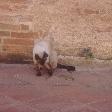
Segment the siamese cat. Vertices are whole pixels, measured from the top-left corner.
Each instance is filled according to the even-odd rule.
[[[67,69],[69,71],[75,71],[75,67],[71,66],[62,65],[58,63],[58,58],[57,53],[54,48],[54,42],[53,38],[49,37],[51,38],[47,37],[49,38],[45,38],[40,40],[35,40],[34,44],[33,53],[33,61],[37,71],[37,76],[41,76],[41,74],[42,76],[41,71],[43,68],[46,69],[50,77],[51,76],[52,76],[54,70],[57,68]]]

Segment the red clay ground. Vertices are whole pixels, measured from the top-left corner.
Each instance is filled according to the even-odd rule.
[[[61,70],[57,69],[54,74],[53,76],[48,78],[46,75],[39,77],[35,76],[35,70],[34,70],[32,65],[20,65],[22,64],[16,65],[17,64],[10,65],[4,64],[0,64],[0,112],[112,112],[112,66],[92,67],[76,67],[77,71],[75,72],[70,73],[65,70]]]

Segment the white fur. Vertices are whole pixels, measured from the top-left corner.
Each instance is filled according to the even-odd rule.
[[[55,52],[53,45],[54,47],[53,43],[53,39],[44,39],[39,41],[35,40],[35,42],[33,50],[33,58],[34,64],[37,64],[37,62],[35,58],[35,54],[39,54],[38,55],[41,59],[43,57],[43,53],[46,52],[48,55],[47,59],[45,63],[49,63],[52,67],[52,68],[56,68],[57,66],[57,62],[58,60],[56,50]]]

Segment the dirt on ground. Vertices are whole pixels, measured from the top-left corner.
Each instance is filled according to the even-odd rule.
[[[0,112],[111,112],[112,110],[112,66],[110,65],[90,66],[76,66],[76,71],[73,72],[69,72],[63,69],[56,69],[53,75],[54,76],[48,77],[47,73],[43,73],[43,76],[38,77],[36,76],[36,72],[33,65],[27,64],[0,64]]]

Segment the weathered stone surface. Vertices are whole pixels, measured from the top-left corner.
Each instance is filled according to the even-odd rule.
[[[70,55],[77,56],[77,53],[80,52],[80,48],[85,48],[91,47],[94,57],[101,59],[112,59],[112,14],[111,6],[112,2],[111,0],[106,1],[106,0],[101,1],[101,0],[96,1],[92,0],[91,1],[87,0],[88,1],[82,0],[55,0],[48,0],[44,2],[39,1],[35,2],[34,9],[35,18],[34,21],[35,25],[34,27],[35,31],[39,31],[37,30],[40,29],[46,31],[51,30],[53,34],[55,40],[58,44],[59,54],[65,55]],[[67,46],[65,50],[64,45]],[[53,27],[52,29],[50,28]],[[79,49],[75,49],[78,48],[79,48]]]
[[[9,38],[11,35],[12,41],[13,44],[14,42],[13,38],[24,38],[30,41],[32,37],[33,38],[40,38],[52,32],[52,36],[53,36],[56,43],[56,49],[59,55],[68,56],[70,57],[73,56],[72,61],[70,61],[67,59],[65,63],[69,63],[73,64],[75,61],[75,57],[81,57],[85,56],[86,58],[90,57],[101,60],[112,60],[112,7],[112,1],[110,0],[96,0],[98,1],[92,0],[59,0],[47,0],[43,1],[39,0],[3,0],[5,1],[0,1],[0,39],[2,44],[0,46],[1,46],[0,51],[4,50],[2,48],[4,43],[4,38]],[[83,50],[88,48],[92,50],[91,51],[92,56],[89,56],[82,53]],[[24,53],[28,54],[27,53],[27,52],[24,47]],[[20,40],[20,43],[25,43],[25,41],[21,42]],[[33,34],[32,32],[38,32]],[[65,57],[63,57],[64,59],[65,61]]]
[[[52,77],[47,77],[47,73],[43,73],[43,76],[39,77],[36,76],[36,72],[33,67],[32,65],[22,64],[0,64],[0,112],[52,112],[104,112],[111,112],[112,110],[112,73],[112,65],[91,66],[76,66],[76,71],[71,73],[65,70],[59,69],[57,69],[54,73]]]

